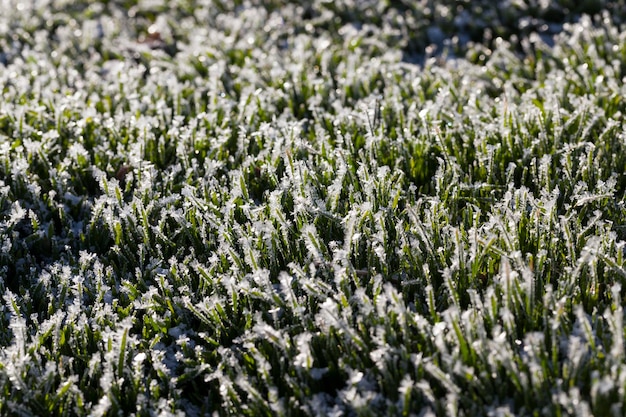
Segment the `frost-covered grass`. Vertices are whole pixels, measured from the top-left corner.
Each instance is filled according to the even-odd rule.
[[[626,33],[621,25],[623,2],[303,1],[122,1],[2,0],[0,15],[0,287],[0,415],[494,415],[624,415],[626,390],[624,323],[626,224],[626,86]]]

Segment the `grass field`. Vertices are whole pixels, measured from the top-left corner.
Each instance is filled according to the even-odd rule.
[[[168,416],[172,415],[397,416],[623,416],[626,411],[625,291],[626,191],[626,6],[623,1],[352,1],[212,0],[0,1],[0,415]]]

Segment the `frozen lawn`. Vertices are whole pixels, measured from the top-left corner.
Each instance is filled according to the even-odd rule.
[[[0,363],[0,415],[247,415],[254,416],[503,415],[625,415],[626,377],[623,299],[625,295],[626,191],[626,35],[621,26],[623,2],[586,1],[570,14],[558,2],[356,1],[280,1],[125,1],[0,0]]]

